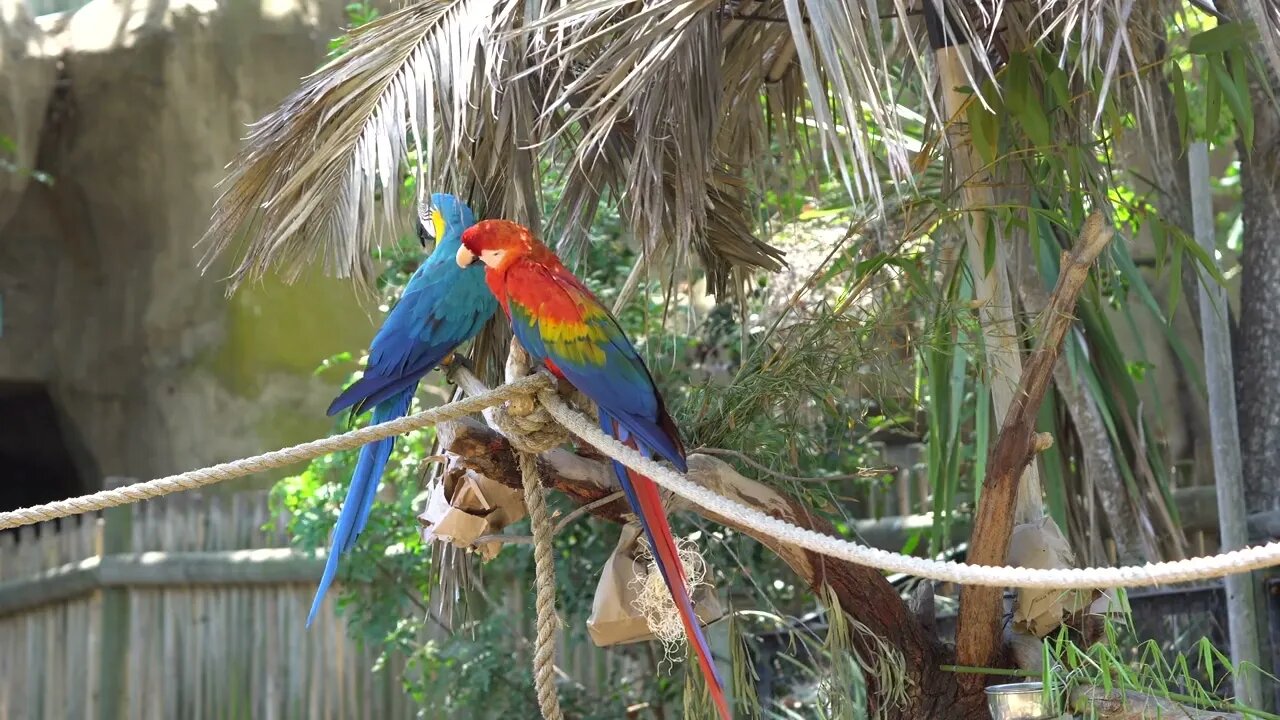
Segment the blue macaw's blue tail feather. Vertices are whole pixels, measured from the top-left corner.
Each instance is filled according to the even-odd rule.
[[[436,247],[408,281],[401,296],[374,337],[363,377],[343,390],[328,408],[329,416],[351,407],[354,416],[373,408],[373,422],[378,423],[404,416],[421,379],[461,344],[475,336],[498,308],[497,302],[485,284],[482,267],[459,268],[455,260],[463,231],[474,223],[474,215],[464,203],[451,195],[433,194],[431,222],[437,227]],[[363,447],[333,535],[331,550],[307,623],[311,624],[326,592],[335,577],[340,555],[349,550],[366,524],[382,474],[395,442],[389,438]]]
[[[395,443],[394,436],[362,446],[354,474],[332,535],[330,548],[323,573],[307,619],[307,627],[311,625],[336,574],[340,556],[349,550],[367,523],[382,475]],[[373,425],[405,416],[417,387],[416,379],[410,387],[374,406],[372,417]]]
[[[385,375],[373,374],[374,368],[369,369],[367,374],[349,386],[332,402],[327,411],[327,416],[332,416],[354,405],[354,415],[360,415],[365,408],[375,406],[410,387],[416,388],[420,380],[451,352],[452,347],[440,347],[423,353],[423,359],[412,366],[401,369],[394,375]]]

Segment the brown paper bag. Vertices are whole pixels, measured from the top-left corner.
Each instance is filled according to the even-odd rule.
[[[593,601],[592,612],[587,622],[588,631],[594,643],[600,647],[639,642],[654,639],[645,617],[635,606],[641,581],[647,576],[647,565],[636,557],[641,529],[638,525],[628,524],[623,527],[617,545],[603,569]],[[701,623],[705,625],[722,617],[726,613],[717,598],[714,588],[704,583],[697,586],[692,595],[696,615]]]
[[[1052,517],[1044,516],[1041,520],[1016,526],[1011,535],[1007,560],[1009,566],[1042,569],[1068,568],[1073,566],[1074,556],[1066,539]],[[1063,616],[1081,611],[1092,599],[1092,594],[1087,592],[1036,588],[1023,588],[1018,590],[1013,617],[1013,625],[1037,638],[1043,637],[1061,625]]]
[[[424,525],[423,536],[424,542],[443,540],[462,548],[473,549],[486,561],[496,557],[502,546],[501,542],[493,541],[473,546],[476,539],[484,535],[497,534],[507,526],[524,516],[524,507],[520,493],[473,471],[468,470],[460,475],[446,475],[445,479],[432,488],[426,508],[419,516]]]

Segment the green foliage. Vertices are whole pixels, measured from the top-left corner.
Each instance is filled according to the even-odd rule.
[[[1044,641],[1043,681],[1051,707],[1066,707],[1071,690],[1076,687],[1096,687],[1109,693],[1120,691],[1135,692],[1200,709],[1242,713],[1246,717],[1277,720],[1279,716],[1222,699],[1223,691],[1243,667],[1235,667],[1228,657],[1205,637],[1193,642],[1189,652],[1169,652],[1153,640],[1141,640],[1131,633],[1132,617],[1126,613],[1126,622],[1118,623],[1110,617],[1103,617],[1101,638],[1085,647],[1066,627]],[[1091,708],[1075,708],[1085,720],[1096,717]]]
[[[881,462],[880,442],[892,434],[922,442],[933,528],[907,541],[905,551],[947,552],[952,524],[974,510],[995,434],[985,339],[973,308],[974,280],[951,256],[965,218],[936,158],[940,132],[905,106],[901,142],[919,150],[920,175],[909,198],[879,214],[849,204],[840,178],[816,178],[804,148],[775,146],[752,173],[764,189],[756,199],[760,223],[778,240],[848,228],[827,254],[781,293],[782,278],[747,277],[740,296],[707,302],[699,293],[697,274],[642,284],[618,319],[641,348],[690,446],[741,451],[769,471],[730,460],[742,471],[802,501],[848,538],[870,513],[861,502],[890,484],[856,474]],[[1143,386],[1157,370],[1135,330],[1142,315],[1156,319],[1193,390],[1203,389],[1192,355],[1172,325],[1186,309],[1180,281],[1184,267],[1218,282],[1226,276],[1177,224],[1155,182],[1120,171],[1117,143],[1142,122],[1117,90],[1101,99],[1093,77],[1076,78],[1055,47],[1012,54],[1000,77],[1001,95],[988,86],[964,115],[984,171],[1016,185],[987,208],[987,269],[1014,252],[1029,258],[1030,282],[1043,295],[1058,276],[1060,258],[1092,208],[1106,207],[1120,235],[1092,275],[1076,309],[1079,321],[1062,351],[1069,375],[1096,408],[1106,431],[1106,451],[1153,546],[1165,550],[1178,534],[1170,490],[1174,468],[1144,405]],[[402,683],[430,717],[524,717],[535,704],[529,671],[531,618],[512,608],[531,608],[532,564],[527,546],[511,545],[489,564],[473,567],[423,545],[416,523],[434,436],[425,430],[398,441],[367,530],[341,567],[340,607],[356,635],[408,661]],[[1190,15],[1168,61],[1143,70],[1168,83],[1179,149],[1196,138],[1220,147],[1251,146],[1254,126],[1246,79],[1254,63],[1243,26],[1208,27],[1202,16]],[[1165,658],[1151,643],[1126,656],[1111,626],[1105,642],[1081,649],[1064,633],[1045,645],[1057,693],[1073,682],[1123,687],[1212,708],[1223,670],[1221,652],[1204,643],[1198,660],[1211,684],[1191,684],[1187,657]],[[848,653],[852,628],[833,622],[825,639],[797,634],[811,661],[788,660],[780,683],[796,691],[791,704],[747,708],[747,714],[768,717],[863,717],[868,688],[892,689],[900,671]],[[770,552],[734,531],[708,526],[686,513],[672,519],[677,534],[696,532],[722,597],[781,623],[832,600],[812,596]],[[647,703],[657,713],[700,715],[707,704],[697,673],[662,665],[652,647],[643,644],[607,651],[627,662],[610,664],[591,688],[563,682],[564,701],[575,718],[617,718],[619,706]],[[1098,526],[1098,499],[1081,477],[1085,451],[1064,395],[1054,392],[1040,410],[1036,429],[1053,433],[1055,446],[1040,458],[1048,510],[1088,559],[1108,563]],[[580,647],[598,573],[616,540],[616,527],[583,518],[556,537],[557,581],[568,646]],[[290,530],[301,548],[323,547],[347,488],[356,453],[323,458],[276,487],[272,502],[290,513]],[[639,258],[613,203],[601,201],[585,246],[567,245],[569,263],[608,306],[614,302]],[[734,616],[730,631],[734,684],[740,697],[755,686],[747,650],[764,627]],[[553,211],[564,191],[564,169],[549,154],[541,158],[544,234],[553,242],[568,233]],[[406,233],[386,255],[381,285],[388,301],[422,259],[416,237]],[[450,633],[440,629],[437,576],[465,575]],[[1160,298],[1126,241],[1141,235],[1152,239],[1154,276],[1172,289]],[[1239,250],[1239,213],[1220,216],[1225,251]],[[1239,192],[1238,162],[1216,183],[1227,198]],[[1018,328],[1024,349],[1038,341],[1037,319],[1028,317]],[[354,26],[377,15],[368,4],[347,7]],[[903,70],[904,97],[922,98],[926,92]],[[397,191],[416,197],[413,172]]]
[[[29,176],[34,180],[46,185],[52,185],[54,181],[53,177],[48,173],[38,170],[19,166],[14,159],[17,155],[18,151],[17,145],[12,138],[6,135],[0,135],[0,171],[12,174]]]

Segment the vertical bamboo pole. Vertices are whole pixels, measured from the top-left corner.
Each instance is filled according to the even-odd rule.
[[[1212,450],[1220,529],[1220,552],[1235,550],[1248,545],[1247,523],[1229,331],[1226,315],[1227,299],[1224,289],[1201,278],[1199,290],[1199,310],[1202,328]],[[1253,670],[1239,671],[1240,664],[1260,665],[1260,653],[1253,576],[1249,573],[1226,576],[1225,581],[1231,661],[1239,669],[1234,678],[1236,696],[1243,704],[1256,707],[1261,700],[1257,673]],[[1208,161],[1208,150],[1206,142],[1194,142],[1189,149],[1189,172],[1194,233],[1199,244],[1212,259],[1215,252],[1215,234]]]
[[[974,147],[964,112],[971,97],[958,89],[968,83],[961,54],[968,44],[950,25],[946,17],[944,0],[925,0],[926,20],[942,87],[942,109],[946,116],[948,140],[955,174],[961,183],[960,192],[967,221],[965,225],[968,263],[974,284],[975,301],[985,342],[996,427],[1001,427],[1015,394],[1022,372],[1020,349],[1013,313],[1013,303],[1007,269],[1007,250],[999,240],[999,229],[991,225],[988,210],[995,202],[990,175]],[[1043,514],[1043,502],[1037,466],[1034,461],[1021,476],[1015,518],[1016,524],[1038,521]],[[988,269],[987,257],[993,258]]]

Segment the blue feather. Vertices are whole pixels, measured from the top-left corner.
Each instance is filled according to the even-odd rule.
[[[395,438],[388,438],[363,446],[344,504],[333,532],[331,546],[322,576],[307,619],[307,627],[311,626],[325,596],[335,577],[340,556],[349,550],[367,523],[382,473],[394,446]],[[416,389],[416,382],[413,387],[403,391],[392,399],[374,406],[372,419],[375,424],[403,416],[407,411]]]
[[[463,231],[476,222],[471,209],[451,194],[432,194],[432,205],[443,217],[445,230],[429,258],[413,273],[401,297],[373,339],[363,377],[345,389],[330,405],[329,416],[351,407],[355,416],[372,407],[374,424],[405,416],[421,379],[464,342],[475,336],[499,307],[486,285],[482,267],[459,268],[455,259]],[[332,537],[329,557],[307,621],[309,627],[336,574],[339,556],[350,549],[365,526],[386,464],[394,445],[394,437],[363,446]]]

